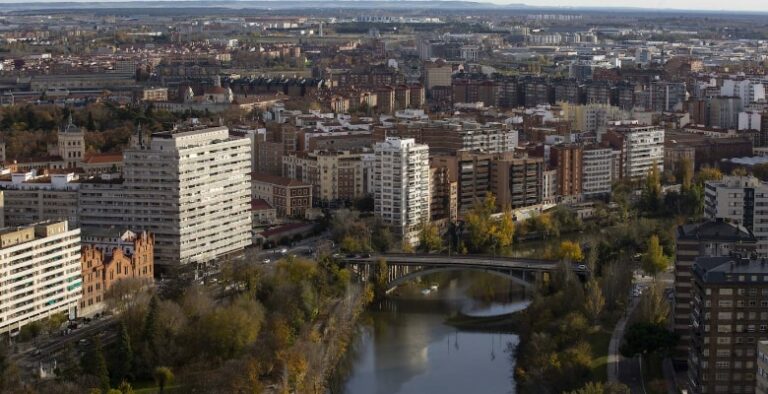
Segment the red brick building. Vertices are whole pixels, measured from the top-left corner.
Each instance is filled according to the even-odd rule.
[[[82,237],[81,261],[83,282],[83,295],[80,305],[81,315],[86,316],[101,312],[104,308],[104,296],[108,289],[116,282],[122,279],[133,278],[145,278],[151,280],[154,275],[154,235],[144,232],[139,234],[129,231],[118,233],[96,233],[90,234],[84,229]]]

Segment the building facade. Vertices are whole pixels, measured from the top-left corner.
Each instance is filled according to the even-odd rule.
[[[676,233],[676,254],[674,268],[674,302],[673,306],[674,330],[681,337],[675,350],[673,361],[678,365],[685,365],[687,362],[691,337],[690,332],[692,293],[693,282],[692,277],[692,267],[697,257],[708,256],[712,257],[727,256],[737,251],[746,255],[755,251],[757,241],[749,230],[741,226],[718,220],[678,226]]]
[[[704,215],[711,219],[721,219],[742,225],[751,231],[758,240],[757,251],[759,255],[764,256],[768,255],[768,185],[753,176],[725,176],[721,181],[708,181],[705,185],[705,196]]]
[[[663,171],[665,130],[656,126],[622,125],[607,132],[604,137],[613,148],[621,152],[621,170],[620,177],[636,180],[646,178],[652,166],[656,165],[661,174]]]
[[[81,294],[82,280],[80,266],[80,229],[69,229],[66,221],[59,222],[46,222],[20,227],[0,229],[0,286],[3,290],[0,296],[0,333],[20,330],[22,326],[58,313],[67,313],[71,316],[76,316]]]
[[[418,144],[412,139],[404,139],[389,137],[383,142],[374,144],[375,163],[374,168],[374,214],[384,224],[393,228],[393,233],[401,237],[404,243],[418,244],[419,240],[418,236],[420,227],[430,220],[430,180],[429,149],[428,145]]]
[[[611,193],[613,176],[612,171],[613,153],[612,149],[595,146],[584,147],[582,159],[582,195],[586,198],[591,198],[609,195]]]
[[[186,129],[155,133],[150,140],[124,151],[125,165],[122,179],[104,178],[82,183],[80,189],[80,210],[81,226],[95,228],[130,228],[136,231],[148,231],[155,235],[155,263],[165,265],[208,262],[220,256],[240,250],[251,243],[251,147],[249,139],[230,137],[227,127],[194,127]]]
[[[82,236],[81,264],[83,281],[82,290],[82,298],[80,302],[80,315],[87,316],[102,312],[105,306],[105,295],[111,286],[119,280],[133,278],[142,278],[148,281],[153,280],[154,272],[154,236],[146,232],[142,232],[138,234],[131,231],[118,232],[112,231],[98,231],[91,233],[86,230]]]
[[[266,175],[261,175],[255,174],[252,179],[253,193],[253,199],[262,199],[275,208],[278,217],[285,217],[304,218],[306,213],[312,206],[313,195],[312,190],[312,185],[288,178]]]
[[[724,393],[733,394],[755,393],[757,342],[768,339],[768,266],[763,259],[755,260],[737,256],[699,257],[693,265],[693,293],[691,311],[691,336],[688,366],[689,388],[692,394]]]

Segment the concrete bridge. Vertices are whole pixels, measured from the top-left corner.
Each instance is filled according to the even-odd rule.
[[[358,254],[341,257],[341,262],[365,280],[371,276],[379,259],[383,259],[387,262],[388,270],[388,292],[393,290],[399,285],[425,275],[442,272],[457,271],[478,271],[496,275],[509,279],[516,283],[528,288],[533,287],[538,281],[549,279],[552,272],[558,269],[560,262],[552,260],[547,260],[477,255],[412,254],[382,254],[378,255]],[[589,274],[588,270],[584,265],[570,264],[571,270],[582,278],[586,278]]]

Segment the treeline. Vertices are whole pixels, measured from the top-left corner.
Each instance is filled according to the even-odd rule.
[[[150,132],[166,130],[175,123],[194,116],[212,120],[211,115],[191,113],[179,114],[156,110],[152,105],[134,105],[122,106],[109,102],[89,104],[85,107],[76,109],[64,108],[53,105],[28,105],[9,106],[0,108],[0,134],[5,142],[7,158],[11,160],[47,156],[48,145],[56,143],[56,131],[67,124],[70,114],[76,125],[86,130],[86,148],[88,152],[117,152],[127,146],[131,136],[135,133],[136,126],[141,124],[143,129]]]
[[[147,386],[182,392],[214,393],[219,392],[261,392],[266,385],[274,384],[284,392],[306,392],[315,387],[323,387],[324,377],[308,366],[321,364],[328,356],[323,350],[333,338],[325,338],[321,324],[348,294],[350,279],[348,271],[339,267],[332,259],[325,258],[318,262],[287,256],[268,269],[253,260],[225,263],[218,287],[189,286],[177,296],[167,298],[148,287],[146,282],[135,280],[118,281],[107,293],[108,308],[114,312],[120,326],[117,340],[111,344],[102,344],[99,337],[90,339],[91,343],[80,357],[74,347],[68,347],[59,359],[56,381],[26,387],[29,393],[106,393],[117,390],[122,393],[132,392],[131,386]]]

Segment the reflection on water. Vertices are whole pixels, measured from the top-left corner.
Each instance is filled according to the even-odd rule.
[[[514,393],[512,374],[514,362],[508,350],[508,344],[517,345],[518,337],[513,334],[462,331],[444,324],[445,318],[460,311],[482,316],[507,313],[524,308],[528,303],[494,304],[483,307],[466,299],[456,288],[452,287],[419,299],[407,300],[387,300],[375,310],[369,312],[370,324],[365,326],[352,361],[351,373],[341,392],[348,394],[369,393],[383,394],[430,393],[450,394],[455,393],[497,394]]]

